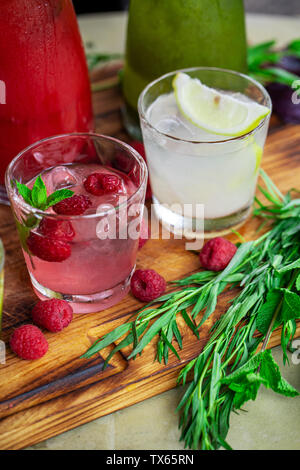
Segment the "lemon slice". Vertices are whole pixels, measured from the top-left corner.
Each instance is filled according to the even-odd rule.
[[[270,113],[269,108],[252,101],[238,99],[225,93],[222,93],[201,83],[200,79],[194,79],[185,73],[179,72],[175,77],[173,81],[173,85],[176,101],[180,111],[191,123],[211,133],[227,136],[239,136],[248,133],[258,125],[262,119]]]

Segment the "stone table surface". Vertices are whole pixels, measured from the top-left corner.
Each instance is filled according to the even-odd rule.
[[[174,389],[135,405],[91,422],[35,445],[29,449],[75,449],[91,450],[95,449],[118,450],[136,450],[151,449],[160,450],[183,449],[183,445],[179,442],[178,419],[175,409],[182,394],[181,390]],[[232,414],[228,441],[234,449],[300,449],[300,397],[290,399],[277,395],[271,391],[261,387],[257,400],[248,402],[245,408],[248,413]],[[127,17],[126,13],[111,13],[105,14],[85,15],[78,18],[84,42],[93,42],[95,50],[102,52],[123,52],[124,48]],[[281,46],[300,35],[300,16],[293,17],[255,14],[248,14],[246,19],[249,42],[254,43],[275,38]],[[284,377],[300,391],[300,363],[300,354],[296,355],[290,366],[283,366],[281,348],[277,347],[273,349],[274,359],[279,363]]]

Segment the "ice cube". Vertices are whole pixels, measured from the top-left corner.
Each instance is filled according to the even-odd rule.
[[[157,122],[156,127],[159,131],[172,136],[182,139],[189,140],[193,140],[194,134],[193,129],[182,119],[178,116],[166,117]]]
[[[79,183],[75,172],[68,168],[63,166],[59,166],[55,168],[54,168],[49,175],[49,180],[48,180],[52,187],[52,191],[55,191],[61,189],[69,188],[73,187]]]

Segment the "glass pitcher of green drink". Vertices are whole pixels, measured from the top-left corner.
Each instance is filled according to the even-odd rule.
[[[136,111],[138,96],[149,82],[165,73],[182,68],[201,66],[213,66],[243,72],[247,72],[246,53],[246,38],[243,0],[131,0],[130,4],[127,34],[126,57],[124,70],[123,89],[126,102],[124,113],[125,124],[130,134],[135,137],[140,137],[139,125]]]

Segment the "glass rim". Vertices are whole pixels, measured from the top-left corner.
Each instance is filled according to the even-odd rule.
[[[213,67],[200,66],[198,67],[192,67],[183,69],[179,69],[165,74],[150,82],[143,90],[139,96],[138,103],[138,110],[141,121],[142,120],[152,129],[157,133],[162,136],[175,141],[197,145],[222,144],[242,140],[256,132],[259,129],[267,122],[271,115],[272,111],[272,100],[266,88],[250,76],[243,73],[228,69]],[[144,98],[150,89],[152,87],[161,81],[180,72],[186,73],[196,71],[210,71],[220,73],[226,73],[230,75],[242,77],[257,87],[263,94],[267,101],[267,106],[270,110],[269,114],[261,120],[259,124],[255,128],[248,132],[239,136],[228,136],[228,138],[221,140],[204,141],[196,140],[188,140],[170,135],[159,130],[147,119],[143,104]]]
[[[76,132],[70,133],[60,134],[44,138],[30,145],[18,153],[9,164],[6,170],[5,177],[5,184],[8,195],[17,204],[28,213],[29,213],[43,217],[68,220],[85,219],[91,219],[104,216],[114,212],[119,212],[123,207],[127,207],[134,198],[142,191],[143,187],[146,183],[148,170],[145,162],[141,155],[132,147],[128,144],[110,136],[93,132]],[[126,201],[122,202],[118,205],[107,210],[99,213],[76,215],[67,215],[52,213],[50,213],[34,207],[25,202],[25,200],[16,193],[15,188],[11,183],[13,179],[11,174],[16,163],[25,153],[46,142],[49,142],[53,140],[61,140],[72,137],[92,137],[108,141],[116,144],[131,154],[140,165],[143,171],[142,180],[136,190]]]
[[[1,237],[0,240],[0,276],[4,267],[5,257],[5,252],[3,243]],[[0,328],[1,326],[1,317],[0,319]]]

